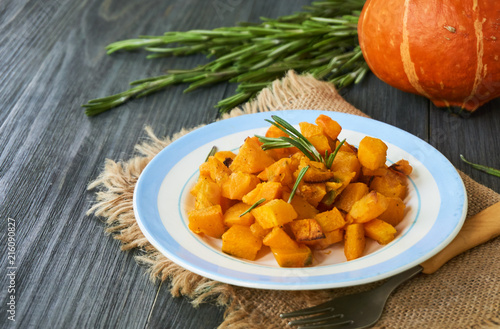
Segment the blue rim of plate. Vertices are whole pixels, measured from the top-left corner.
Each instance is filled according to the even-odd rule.
[[[375,120],[337,112],[310,110],[287,110],[249,114],[215,122],[188,133],[170,144],[153,158],[143,171],[136,185],[134,192],[133,206],[136,219],[141,230],[150,243],[159,251],[172,261],[193,272],[211,279],[240,286],[264,289],[293,290],[308,290],[352,286],[380,280],[392,276],[417,265],[436,254],[452,241],[462,226],[467,212],[467,196],[462,180],[453,165],[437,150],[421,139],[399,128]],[[419,160],[431,174],[439,189],[440,199],[438,218],[429,232],[415,245],[392,258],[372,266],[346,272],[317,275],[312,274],[300,278],[300,285],[293,276],[276,277],[249,273],[231,268],[222,267],[206,259],[201,258],[186,249],[172,237],[165,227],[160,217],[157,202],[159,191],[164,178],[168,173],[181,159],[200,146],[222,137],[246,130],[263,128],[270,125],[263,120],[275,114],[295,125],[302,121],[312,122],[319,114],[324,114],[339,122],[343,128],[379,138],[392,144],[411,154],[418,152],[426,153]],[[293,271],[294,269],[281,268],[285,271]]]

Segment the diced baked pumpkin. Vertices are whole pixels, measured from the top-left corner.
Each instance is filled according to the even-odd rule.
[[[222,183],[228,178],[231,173],[231,170],[223,164],[223,163],[213,156],[210,156],[206,162],[210,177],[220,186],[222,186]]]
[[[284,250],[285,249],[296,249],[298,246],[297,242],[292,239],[285,231],[285,230],[280,227],[274,227],[269,234],[266,235],[263,240],[263,244],[272,248],[280,249]]]
[[[331,210],[319,213],[313,218],[319,223],[323,230],[323,232],[330,232],[344,227],[346,223],[342,214],[336,207]]]
[[[327,192],[325,183],[318,183],[312,184],[302,183],[302,181],[300,185],[299,183],[298,191],[299,190],[302,197],[308,202],[315,207],[317,207],[320,202],[326,194]]]
[[[386,160],[387,152],[387,145],[381,140],[377,138],[366,136],[360,142],[358,150],[358,158],[361,164],[369,169],[374,170],[381,167],[385,164]]]
[[[361,172],[361,166],[357,156],[353,153],[344,151],[339,151],[335,157],[335,158],[330,169],[332,171],[337,172],[350,173],[354,172],[356,173],[353,180],[357,179]]]
[[[271,251],[273,254],[280,267],[304,267],[308,266],[312,264],[313,258],[312,252],[310,248],[303,244],[299,244],[296,249],[281,249],[271,248]]]
[[[396,226],[403,220],[406,206],[400,198],[394,197],[387,198],[389,202],[388,207],[378,218],[392,225],[392,226]]]
[[[361,171],[363,176],[381,176],[385,175],[388,169],[387,165],[384,164],[384,165],[376,169],[370,169],[363,166],[361,167]]]
[[[240,202],[230,207],[224,214],[223,217],[224,223],[227,227],[231,227],[234,225],[241,225],[248,226],[252,225],[255,221],[254,216],[249,212],[242,216],[239,215],[243,214],[247,209],[248,211],[249,206],[242,202]]]
[[[258,252],[262,246],[262,240],[253,235],[249,227],[240,225],[234,225],[227,230],[222,236],[222,251],[228,254],[238,257],[250,260],[255,260]]]
[[[412,167],[407,160],[402,159],[398,161],[390,166],[389,169],[407,176],[411,174],[413,169]]]
[[[323,128],[324,134],[325,134],[333,140],[336,140],[342,129],[340,125],[335,121],[329,117],[325,115],[321,114],[316,118],[315,123],[319,126]]]
[[[311,137],[312,136],[324,135],[324,131],[322,127],[321,126],[306,122],[300,122],[299,125],[300,131],[303,136],[307,138]]]
[[[260,172],[270,165],[276,161],[262,149],[257,137],[248,137],[240,148],[238,153],[234,159],[229,167],[233,172],[239,171],[247,173],[255,174]]]
[[[251,225],[250,224],[250,229],[252,233],[253,234],[257,237],[261,239],[265,239],[263,238],[272,231],[272,228],[265,229],[261,227],[259,223],[255,222]]]
[[[294,178],[291,163],[292,165],[292,160],[288,158],[282,158],[263,170],[257,177],[263,181],[280,182],[284,186],[288,186],[286,187],[292,188],[295,182]]]
[[[222,184],[222,196],[230,199],[241,200],[247,194],[251,191],[260,183],[260,179],[255,175],[242,172],[233,172]]]
[[[292,205],[288,203],[281,199],[274,199],[250,211],[260,225],[263,229],[279,226],[292,221],[297,218],[297,214],[294,209]]]
[[[375,191],[371,191],[353,204],[349,213],[354,219],[354,223],[364,223],[376,218],[381,214],[388,208],[389,202],[385,196]]]
[[[200,176],[195,186],[191,189],[190,193],[195,196],[195,209],[205,208],[214,205],[221,203],[221,193],[220,188],[210,177],[204,176]]]
[[[358,182],[348,184],[341,194],[339,195],[334,204],[334,206],[343,211],[348,212],[351,210],[353,204],[360,199],[369,192],[369,188],[365,183]]]
[[[299,219],[314,218],[314,216],[320,211],[315,207],[313,206],[309,203],[301,196],[297,194],[295,194],[290,203],[293,207],[297,214],[297,219]],[[284,201],[288,201],[290,194],[289,192],[283,192],[283,199]]]
[[[389,170],[387,170],[385,174],[386,175],[374,177],[371,181],[370,185],[370,189],[374,190],[388,197],[397,197],[401,199],[405,198],[407,191],[407,187],[401,176]]]
[[[396,229],[390,224],[382,220],[376,218],[368,222],[363,224],[364,226],[365,235],[383,245],[387,244],[393,240],[396,233]]]
[[[219,151],[215,153],[214,156],[216,158],[221,162],[228,167],[232,162],[232,161],[236,156],[236,154],[230,151]]]
[[[299,242],[310,241],[325,238],[325,234],[324,234],[322,229],[318,222],[314,219],[303,219],[299,220],[295,220],[287,224],[290,228],[294,236],[295,241]]]
[[[189,226],[190,230],[196,233],[203,233],[208,236],[216,238],[220,238],[225,230],[222,211],[220,205],[216,205],[205,208],[193,210],[188,213]]]
[[[325,238],[320,239],[312,241],[304,241],[303,243],[307,245],[311,248],[318,250],[322,250],[327,248],[336,243],[341,242],[344,238],[344,229],[339,229],[329,232],[325,232]]]
[[[245,195],[243,196],[242,201],[248,205],[252,205],[258,201],[263,198],[266,199],[266,203],[271,200],[281,198],[283,191],[283,186],[278,182],[264,182],[258,184],[255,188]]]
[[[317,135],[313,136],[307,137],[307,139],[316,149],[323,157],[327,151],[329,155],[331,152],[332,154],[332,150],[331,146],[330,141],[327,136],[323,135]]]
[[[346,226],[345,230],[344,249],[344,253],[348,261],[356,259],[362,256],[364,252],[366,244],[366,241],[364,233],[364,228],[363,224],[354,223]]]
[[[296,147],[293,147],[289,148],[284,148],[267,150],[266,152],[276,160],[287,157],[299,151]],[[273,125],[271,125],[266,132],[265,136],[268,137],[276,138],[283,137],[289,137],[289,135],[285,133],[285,132]]]

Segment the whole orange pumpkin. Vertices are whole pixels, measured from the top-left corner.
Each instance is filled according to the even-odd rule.
[[[367,0],[359,17],[358,30],[360,44],[365,60],[375,75],[388,84],[404,91],[422,95],[430,99],[437,107],[458,107],[472,112],[488,101],[500,96],[500,0]]]

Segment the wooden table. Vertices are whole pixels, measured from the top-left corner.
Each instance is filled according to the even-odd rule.
[[[203,56],[146,60],[143,52],[106,55],[104,47],[111,42],[143,34],[156,35],[170,30],[209,29],[221,26],[232,26],[241,21],[257,21],[260,16],[276,17],[297,11],[310,1],[227,0],[147,1],[133,0],[107,1],[39,1],[3,1],[0,6],[0,80],[0,205],[2,255],[0,263],[0,328],[215,328],[222,321],[223,311],[214,306],[205,305],[196,310],[183,298],[172,298],[166,284],[151,283],[142,268],[135,263],[132,252],[121,252],[119,243],[104,234],[101,219],[85,214],[94,200],[94,194],[86,190],[87,185],[101,172],[105,159],[128,159],[133,153],[133,146],[145,137],[144,126],[151,125],[158,136],[170,135],[182,128],[212,122],[218,115],[213,105],[219,100],[233,94],[234,86],[223,84],[184,95],[182,85],[130,103],[94,118],[86,117],[80,105],[91,99],[123,90],[129,81],[162,73],[166,68],[188,68],[206,62]],[[500,192],[500,179],[475,170],[459,161],[460,152],[473,161],[500,168],[498,128],[500,124],[500,99],[490,102],[469,119],[464,119],[437,109],[425,98],[401,92],[383,83],[370,74],[361,84],[341,91],[347,100],[372,117],[401,128],[427,141],[443,153],[454,165],[493,190]],[[10,267],[7,248],[9,222],[15,222],[15,324],[7,319],[6,306],[12,293],[8,292]]]

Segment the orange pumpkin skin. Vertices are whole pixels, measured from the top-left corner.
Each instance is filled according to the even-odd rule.
[[[438,107],[458,107],[472,112],[485,103],[500,96],[500,2],[495,0],[367,0],[359,17],[358,30],[359,42],[365,59],[372,72],[383,81],[396,88],[427,97]]]

